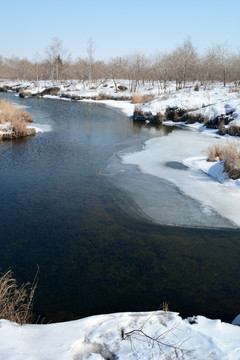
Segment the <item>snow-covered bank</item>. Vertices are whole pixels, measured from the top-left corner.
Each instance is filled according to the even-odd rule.
[[[107,359],[117,359],[122,360],[129,359],[144,360],[174,358],[205,360],[209,359],[220,360],[240,360],[240,348],[239,344],[240,330],[238,326],[223,323],[219,320],[210,320],[201,316],[183,320],[177,313],[159,311],[155,313],[123,313],[95,316],[79,320],[64,323],[43,325],[27,325],[21,326],[5,320],[0,320],[0,359],[5,360],[16,360],[20,359],[29,360],[81,360],[90,359],[94,360]],[[147,338],[136,333],[129,338],[123,339],[127,333],[133,330],[142,330],[145,334],[157,339],[167,345],[160,345]],[[172,344],[175,348],[167,346]]]
[[[140,101],[137,105],[138,110],[144,113],[150,113],[154,116],[159,115],[161,119],[154,120],[158,122],[169,120],[173,117],[176,122],[182,121],[191,123],[196,122],[201,119],[202,127],[212,128],[221,130],[221,134],[229,133],[233,136],[234,131],[228,130],[233,126],[239,126],[240,122],[240,88],[238,84],[230,83],[225,86],[219,83],[211,83],[200,86],[200,84],[195,85],[190,83],[183,89],[176,90],[174,83],[168,82],[166,88],[161,87],[158,83],[144,82],[139,83],[134,94],[131,88],[131,81],[127,80],[118,80],[116,81],[103,79],[91,83],[74,80],[67,80],[55,82],[45,81],[32,82],[0,81],[0,91],[15,91],[22,97],[49,97],[67,100],[87,101],[92,100],[99,102],[103,102],[107,101],[109,105],[123,109],[127,109],[128,116],[133,114],[135,105],[129,102],[133,102]],[[125,101],[125,105],[116,103]],[[168,113],[169,108],[171,114]]]

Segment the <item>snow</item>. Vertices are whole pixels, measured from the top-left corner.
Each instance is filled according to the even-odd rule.
[[[177,352],[179,356],[183,354],[179,349],[175,350],[171,347],[157,344],[136,332],[130,338],[126,337],[127,333],[134,330],[142,330],[145,334],[158,339],[163,343],[181,348],[186,353],[181,359],[222,359],[235,360],[240,359],[240,347],[239,343],[240,327],[215,320],[211,320],[201,316],[183,320],[177,313],[158,311],[154,313],[120,313],[94,316],[70,322],[44,325],[18,325],[5,320],[0,320],[0,360],[15,360],[19,359],[30,360],[82,360],[117,359],[121,360],[130,359],[166,359],[167,355],[175,358]],[[124,340],[120,334],[123,333]]]

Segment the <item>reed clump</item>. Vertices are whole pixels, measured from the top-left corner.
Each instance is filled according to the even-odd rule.
[[[229,143],[224,146],[222,145],[216,145],[216,144],[208,148],[207,153],[207,161],[216,161],[220,160],[220,161],[224,160],[224,169],[225,171],[231,179],[235,180],[240,178],[240,145],[234,142],[235,143]]]
[[[210,146],[207,151],[207,161],[212,162],[216,162],[214,161],[220,160],[220,161],[224,159],[225,151],[226,151],[226,147],[222,145],[217,144],[213,144],[215,145]]]
[[[144,103],[144,97],[143,95],[138,93],[134,93],[132,96],[131,102],[134,104],[143,103]]]
[[[0,319],[4,319],[12,321],[22,325],[32,322],[32,312],[34,296],[35,291],[37,286],[36,275],[34,280],[32,284],[27,283],[22,285],[19,287],[15,278],[14,278],[12,270],[8,270],[7,272],[0,277]]]
[[[2,129],[3,133],[2,136],[1,134],[2,139],[11,139],[23,137],[35,134],[35,129],[28,128],[28,124],[33,121],[32,115],[23,109],[17,109],[14,105],[3,99],[0,99],[0,124],[4,125],[5,124],[8,129],[7,131],[3,131],[7,128]]]

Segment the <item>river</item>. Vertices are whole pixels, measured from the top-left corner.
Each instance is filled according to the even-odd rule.
[[[107,174],[110,165],[119,152],[139,149],[144,141],[153,136],[165,136],[170,131],[182,131],[161,125],[153,131],[150,127],[134,125],[132,121],[120,112],[95,103],[60,101],[53,99],[20,99],[10,93],[1,93],[0,96],[23,105],[33,114],[34,122],[52,126],[50,131],[46,131],[24,140],[0,142],[0,196],[1,210],[0,233],[0,268],[5,272],[10,266],[20,283],[32,280],[39,265],[39,278],[34,307],[35,313],[49,321],[63,321],[95,314],[124,311],[134,311],[157,310],[165,300],[171,311],[177,311],[183,316],[202,314],[214,318],[230,321],[240,312],[240,290],[238,282],[240,271],[239,258],[240,246],[239,231],[235,229],[206,229],[198,227],[169,226],[152,223],[140,210],[128,192]]]

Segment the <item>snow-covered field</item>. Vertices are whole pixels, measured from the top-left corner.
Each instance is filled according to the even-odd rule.
[[[177,313],[159,311],[155,313],[122,313],[94,316],[74,321],[56,324],[40,325],[18,325],[5,320],[0,320],[0,356],[1,360],[78,360],[90,359],[95,360],[108,359],[112,360],[141,359],[147,360],[158,359],[192,359],[205,360],[209,359],[228,360],[240,360],[240,327],[222,322],[218,320],[211,320],[201,316],[183,320]],[[135,331],[131,336],[127,336],[131,331]]]

